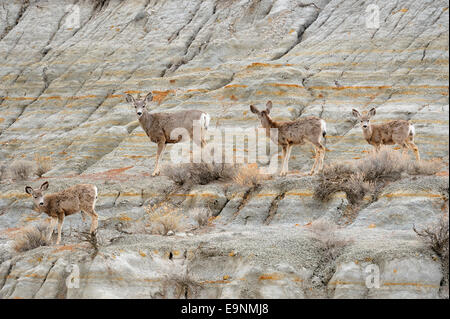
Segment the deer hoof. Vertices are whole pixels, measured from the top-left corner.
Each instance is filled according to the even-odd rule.
[[[160,174],[160,172],[158,171],[156,171],[152,173],[153,178],[155,176],[159,176]]]
[[[280,172],[279,176],[286,176],[287,174],[287,172],[283,171],[281,172]]]

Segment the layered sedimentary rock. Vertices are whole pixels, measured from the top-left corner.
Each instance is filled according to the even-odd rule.
[[[49,1],[2,1],[0,8],[0,161],[7,164],[17,159],[33,160],[36,153],[51,158],[51,168],[42,178],[23,181],[4,179],[0,185],[0,298],[109,297],[177,297],[176,285],[166,277],[179,267],[186,267],[202,287],[186,296],[215,298],[238,297],[281,297],[285,298],[336,297],[380,298],[391,297],[437,298],[443,275],[438,258],[417,237],[411,227],[437,221],[448,209],[448,3],[444,1],[420,1],[374,2],[343,0],[305,2],[277,0],[221,1]],[[306,226],[321,217],[340,222],[346,195],[338,194],[326,205],[312,198],[318,178],[294,175],[271,178],[255,189],[222,182],[180,188],[165,176],[150,177],[157,149],[138,125],[133,107],[125,102],[124,93],[141,94],[153,91],[152,110],[165,111],[200,109],[211,114],[211,128],[249,128],[260,126],[257,117],[248,110],[251,103],[262,108],[269,99],[273,102],[272,117],[277,120],[288,120],[310,115],[321,116],[327,123],[326,163],[360,159],[370,150],[350,109],[378,109],[374,123],[407,118],[416,128],[416,142],[425,160],[440,159],[446,164],[436,176],[405,177],[385,187],[376,202],[366,205],[350,223],[341,222],[341,236],[353,240],[330,265]],[[21,254],[13,253],[11,240],[19,228],[46,219],[33,213],[31,199],[23,192],[26,185],[38,186],[45,179],[50,180],[50,191],[56,191],[80,182],[96,183],[100,193],[96,211],[100,214],[99,235],[103,243],[97,255],[73,236],[76,229],[88,229],[78,214],[67,218],[63,230],[64,247],[43,247]],[[136,230],[148,204],[164,201],[179,205],[185,215],[195,207],[209,207],[217,218],[206,230],[172,236],[149,235]],[[314,160],[310,145],[294,147],[290,162],[290,170],[308,172]],[[365,268],[372,263],[380,268],[381,288],[367,288]],[[79,289],[66,288],[67,265],[78,265],[81,280]],[[367,26],[371,3],[379,8],[379,28]],[[162,161],[170,162],[170,146]],[[326,287],[317,284],[326,278]]]

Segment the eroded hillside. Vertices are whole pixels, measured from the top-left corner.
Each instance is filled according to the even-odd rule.
[[[443,295],[443,273],[439,257],[420,240],[411,227],[428,225],[448,214],[448,112],[448,52],[449,18],[447,1],[387,1],[318,0],[309,5],[307,1],[265,0],[201,0],[0,1],[0,164],[6,167],[0,178],[0,298],[91,298],[114,297],[158,298],[171,297],[248,298],[260,297],[273,298],[345,297],[366,298],[436,298]],[[328,123],[325,164],[363,159],[372,148],[363,138],[362,131],[350,110],[376,108],[375,124],[392,119],[409,119],[416,129],[416,142],[425,161],[440,160],[444,165],[435,175],[404,175],[385,184],[374,201],[366,199],[350,220],[345,216],[348,199],[340,192],[324,204],[312,196],[320,178],[294,174],[311,169],[313,152],[309,145],[294,147],[290,163],[291,175],[265,180],[255,187],[220,180],[204,185],[178,185],[165,176],[151,177],[156,150],[136,121],[135,109],[125,101],[124,92],[144,94],[153,91],[155,111],[199,109],[210,113],[213,127],[258,127],[257,117],[248,110],[251,103],[261,107],[272,100],[274,120],[288,120],[310,115],[320,116]],[[76,236],[77,229],[88,230],[78,214],[65,218],[62,246],[43,247],[17,254],[12,247],[12,240],[26,225],[39,223],[47,218],[32,211],[32,200],[23,192],[26,185],[38,186],[47,179],[53,192],[80,182],[95,183],[99,190],[98,203],[100,249],[96,252]],[[186,217],[186,229],[171,236],[151,235],[144,226],[148,204],[177,206]],[[40,178],[32,176],[22,182],[9,174],[7,167],[17,159],[35,161],[36,153],[49,161],[50,169]],[[340,226],[329,231],[346,244],[331,255],[311,225],[324,218]],[[189,212],[201,207],[208,208],[215,218],[205,227],[197,230]],[[370,3],[379,6],[380,28],[366,28],[366,10]],[[366,287],[366,266],[375,264],[380,269],[380,288]],[[79,268],[80,288],[68,288],[65,282],[75,265]],[[79,25],[71,19],[70,4],[79,9]],[[187,271],[190,281],[176,276]],[[170,149],[162,160],[169,163]]]

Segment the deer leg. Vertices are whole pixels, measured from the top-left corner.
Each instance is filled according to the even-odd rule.
[[[314,173],[316,169],[318,162],[320,154],[317,147],[314,144],[315,156],[315,160],[310,172],[309,175],[314,175]]]
[[[82,220],[84,223],[86,220],[86,216],[84,211],[82,210],[80,211]]]
[[[408,151],[410,147],[406,142],[401,145],[402,151],[402,156],[407,156]]]
[[[286,175],[285,170],[285,166],[287,151],[287,145],[282,145],[282,162],[281,160],[282,165],[280,173],[280,176],[282,176]]]
[[[324,163],[325,151],[325,147],[321,145],[322,146],[318,148],[320,152],[319,157],[319,159],[318,172],[322,171]]]
[[[419,150],[415,143],[411,141],[410,141],[408,142],[407,143],[407,144],[413,151],[415,155],[417,161],[420,161],[420,155]]]
[[[53,217],[52,217],[50,221],[50,228],[49,232],[47,236],[47,239],[50,243],[52,235],[57,222],[57,218]]]
[[[288,145],[286,154],[286,158],[285,162],[286,162],[285,166],[285,170],[286,174],[288,173],[289,169],[289,161],[291,153],[291,151],[293,147],[293,145]]]
[[[58,235],[56,243],[57,246],[60,243],[61,239],[61,235],[62,227],[64,219],[64,213],[60,213],[62,214],[58,215]]]
[[[93,234],[95,233],[98,227],[98,215],[93,208],[89,211],[89,214],[91,218],[91,222],[90,233]]]
[[[159,165],[159,161],[161,156],[164,151],[166,144],[164,143],[159,143],[158,146],[156,158],[156,162],[154,172],[153,170],[152,176],[156,176],[160,174]]]

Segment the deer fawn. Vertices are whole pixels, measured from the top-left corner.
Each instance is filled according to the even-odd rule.
[[[270,128],[274,128],[278,129],[278,139],[272,141],[282,147],[282,168],[280,173],[280,177],[286,175],[288,171],[288,163],[293,145],[301,145],[307,142],[313,144],[315,151],[315,161],[309,175],[313,175],[322,169],[325,153],[325,148],[322,142],[326,135],[326,124],[324,120],[314,116],[309,116],[292,121],[280,122],[273,121],[269,115],[272,107],[272,102],[268,100],[265,110],[259,111],[255,106],[250,105],[251,112],[256,114],[260,120],[263,127],[266,128],[266,135],[270,137]]]
[[[401,146],[403,150],[403,154],[406,154],[409,148],[413,150],[415,156],[418,161],[420,160],[420,156],[418,148],[414,143],[415,127],[406,120],[395,120],[380,124],[371,124],[370,120],[376,113],[376,109],[372,108],[369,112],[364,112],[361,114],[358,110],[354,109],[352,111],[353,116],[357,118],[361,123],[365,140],[377,149],[378,151],[381,145],[392,145],[397,144]]]
[[[25,192],[33,196],[33,200],[39,212],[42,212],[51,217],[50,227],[50,231],[48,235],[49,242],[50,240],[57,221],[58,223],[58,235],[56,245],[60,244],[61,238],[61,231],[65,215],[66,216],[71,215],[81,211],[83,220],[85,220],[83,213],[87,213],[92,218],[90,232],[94,235],[98,225],[98,216],[95,210],[95,204],[97,197],[97,186],[90,184],[79,184],[59,192],[45,195],[42,193],[48,189],[49,184],[46,180],[39,188],[34,190],[31,186],[25,186]]]
[[[202,148],[206,145],[205,138],[205,133],[208,128],[210,120],[209,114],[198,110],[192,110],[169,113],[149,113],[147,110],[147,103],[151,102],[153,98],[151,91],[142,99],[135,99],[129,94],[126,95],[126,101],[133,104],[136,110],[140,125],[152,142],[158,144],[155,167],[152,176],[160,175],[159,165],[159,161],[164,151],[167,144],[174,144],[180,142],[182,137],[181,135],[175,138],[170,134],[176,129],[182,128],[188,132],[191,139]],[[199,138],[194,135],[194,121],[198,121],[201,130]]]

